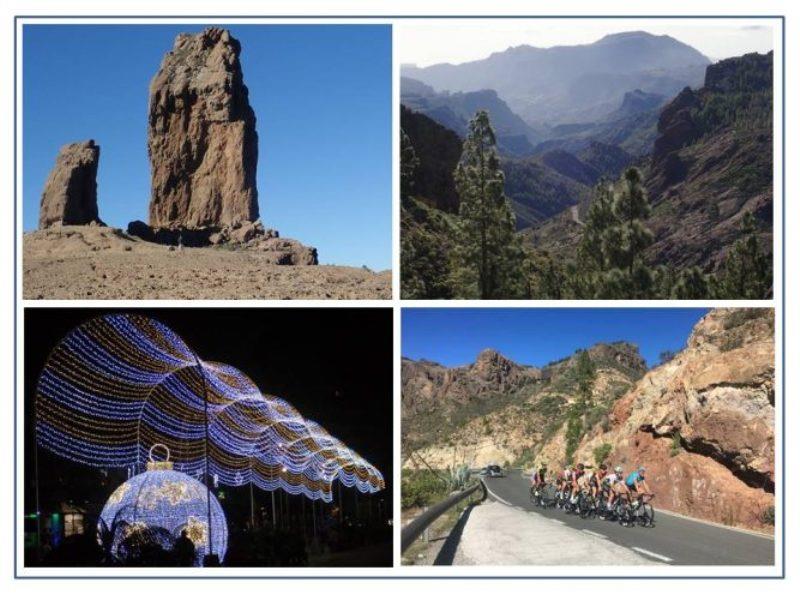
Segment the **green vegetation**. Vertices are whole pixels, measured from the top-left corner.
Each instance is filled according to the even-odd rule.
[[[401,509],[430,506],[447,496],[451,489],[448,483],[448,474],[444,471],[437,473],[427,470],[414,470],[404,469],[402,473],[401,494]]]
[[[508,200],[504,194],[504,177],[496,150],[496,139],[486,111],[480,110],[470,122],[461,158],[454,175],[460,203],[453,258],[454,262],[453,276],[457,293],[460,297],[488,299],[498,299],[518,296],[523,256],[521,241],[515,231],[515,219]]]
[[[771,309],[765,308],[742,308],[728,313],[723,322],[723,328],[727,331],[741,326],[750,321],[765,318],[771,319],[772,315]]]
[[[760,521],[765,525],[774,526],[775,522],[775,510],[774,506],[769,506],[761,513],[760,517]]]
[[[723,299],[762,299],[767,298],[771,295],[772,277],[772,261],[770,256],[761,251],[757,234],[755,220],[751,213],[746,213],[740,227],[742,238],[736,242],[733,248],[727,257],[720,274],[719,278],[713,278],[710,283],[716,298]]]
[[[670,350],[664,350],[659,353],[659,363],[664,364],[674,359],[676,355],[676,353]]]
[[[456,134],[423,115],[403,108],[401,144],[402,242],[402,296],[406,298],[669,299],[765,299],[772,295],[772,259],[766,227],[770,218],[761,205],[754,207],[761,222],[742,209],[750,198],[770,193],[772,180],[771,126],[772,122],[772,56],[754,54],[724,61],[710,67],[705,88],[695,92],[685,118],[691,126],[683,142],[694,148],[687,162],[709,161],[719,140],[733,140],[733,158],[709,163],[712,177],[685,189],[653,187],[654,168],[640,162],[649,171],[648,186],[658,203],[652,210],[641,170],[631,166],[615,179],[602,179],[590,194],[585,177],[570,178],[565,170],[542,164],[542,159],[498,159],[494,130],[485,111],[478,111],[470,122],[467,138],[462,143]],[[663,236],[664,226],[679,227],[682,217],[701,213],[704,223],[692,227],[716,235],[714,225],[741,219],[738,237],[725,225],[722,240],[708,239],[708,250],[723,258],[709,262],[703,250],[694,251],[691,260],[705,265],[658,264],[651,256],[666,254],[662,247],[653,248],[654,230]],[[611,156],[615,146],[599,146],[584,156],[586,164],[598,164],[594,171],[614,178],[630,155]],[[514,230],[558,216],[542,228],[518,234]],[[678,195],[674,201],[664,195],[665,190]],[[568,207],[581,209],[570,218]]]
[[[605,462],[610,455],[613,450],[613,446],[609,443],[603,443],[603,444],[595,448],[593,452],[594,459],[596,465],[600,465],[600,464]]]
[[[401,242],[401,271],[403,279],[402,298],[450,298],[454,295],[450,273],[450,260],[455,234],[454,217],[436,209],[432,208],[413,198],[409,197],[401,200],[401,227],[403,231]]]
[[[586,411],[592,404],[593,386],[596,375],[595,367],[587,351],[581,351],[578,355],[574,369],[578,387],[578,392],[576,400],[570,408],[567,421],[566,437],[566,460],[570,465],[573,461],[574,454],[586,429],[584,420]]]
[[[682,450],[681,438],[679,430],[673,433],[670,449],[670,456],[673,457],[677,456]]]

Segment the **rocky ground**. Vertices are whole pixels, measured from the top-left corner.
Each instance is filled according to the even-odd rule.
[[[23,239],[23,298],[28,299],[391,299],[391,271],[376,272],[362,268],[323,265],[301,266],[271,264],[269,255],[259,250],[219,248],[177,248],[146,242],[113,228],[96,226],[55,227],[26,234]]]

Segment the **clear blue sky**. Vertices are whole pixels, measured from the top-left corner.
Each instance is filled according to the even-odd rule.
[[[532,309],[522,308],[500,309],[415,309],[402,310],[402,356],[414,359],[426,358],[450,367],[472,363],[481,349],[492,348],[520,364],[539,366],[569,356],[580,348],[587,348],[599,342],[627,341],[638,345],[642,355],[650,365],[657,363],[659,353],[664,350],[676,351],[684,347],[693,326],[709,310],[704,308],[627,309]]]
[[[228,27],[241,42],[244,77],[256,115],[259,138],[258,184],[260,212],[265,225],[319,249],[320,262],[385,269],[391,267],[391,133],[391,30],[389,26],[244,25]],[[178,32],[199,32],[203,25],[25,25],[23,35],[23,158],[24,230],[36,229],[41,190],[59,147],[68,142],[93,138],[102,146],[97,184],[100,216],[107,224],[124,227],[134,219],[147,220],[150,185],[146,144],[149,83]]]

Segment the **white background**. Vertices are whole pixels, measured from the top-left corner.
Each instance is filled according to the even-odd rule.
[[[716,3],[703,0],[639,3],[612,1],[539,2],[510,0],[499,2],[413,0],[397,1],[243,1],[169,0],[109,3],[86,1],[58,2],[5,0],[0,9],[0,83],[1,105],[0,181],[4,186],[1,222],[4,226],[0,254],[4,284],[0,290],[0,334],[5,341],[2,352],[2,413],[0,433],[0,452],[3,478],[0,482],[0,592],[4,598],[138,598],[143,594],[155,594],[159,597],[206,598],[262,596],[307,597],[318,595],[353,598],[368,594],[396,597],[422,593],[432,596],[468,597],[602,594],[616,597],[632,595],[674,599],[678,593],[696,597],[728,598],[794,595],[798,515],[797,482],[787,488],[787,580],[688,580],[676,581],[654,580],[577,581],[549,580],[358,580],[207,580],[149,580],[145,581],[113,580],[14,580],[13,484],[13,402],[14,350],[21,357],[21,341],[14,338],[13,139],[13,15],[183,15],[324,15],[328,16],[412,14],[419,15],[483,14],[538,15],[689,15],[786,15],[786,165],[786,224],[787,319],[786,354],[786,440],[787,472],[792,472],[798,451],[795,430],[799,425],[796,415],[798,343],[795,336],[798,292],[797,277],[793,275],[799,260],[793,232],[800,224],[794,191],[798,188],[797,163],[798,53],[800,2],[761,1]],[[350,301],[345,304],[395,307],[395,463],[399,465],[399,301],[388,302]],[[397,569],[348,571],[352,575],[424,575],[447,576],[477,573],[449,568],[435,568],[423,570]],[[482,574],[509,575],[538,574],[587,575],[589,570],[564,569],[560,572],[525,569],[482,569]],[[278,306],[287,304],[273,301],[235,303],[198,300],[195,306]],[[607,302],[509,302],[500,304],[534,306],[607,305]],[[617,306],[709,305],[704,302],[617,302]],[[398,298],[398,225],[395,221],[394,295]],[[181,302],[151,301],[136,306],[181,306]],[[126,305],[122,302],[91,301],[79,304],[97,306]],[[294,306],[331,306],[331,302],[296,302]],[[780,244],[780,216],[776,205],[776,244]],[[43,306],[60,306],[74,303],[53,301],[34,303]],[[777,304],[780,300],[779,263],[776,270]],[[407,302],[402,305],[442,305],[436,302]],[[693,568],[693,575],[708,574],[708,568]],[[311,575],[310,571],[281,572],[285,575]],[[727,574],[744,575],[748,572],[739,568]],[[607,569],[590,573],[611,575],[614,571]],[[232,570],[219,570],[217,575],[230,575]],[[263,570],[258,574],[275,575],[275,571]],[[395,481],[396,506],[400,487]],[[447,304],[475,305],[474,301]]]

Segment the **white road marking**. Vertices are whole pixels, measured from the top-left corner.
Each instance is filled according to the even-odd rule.
[[[593,536],[603,539],[609,539],[605,535],[586,529],[582,529],[582,531]]]
[[[489,489],[488,485],[487,487],[486,485],[486,489],[489,495],[493,497],[496,500],[508,506],[512,506],[513,505],[509,502],[501,498]]]
[[[645,555],[655,558],[664,562],[671,562],[674,560],[671,558],[651,551],[638,547],[632,547],[633,550]]]
[[[564,522],[558,519],[552,518],[547,519],[558,524],[562,525],[566,524]]]

